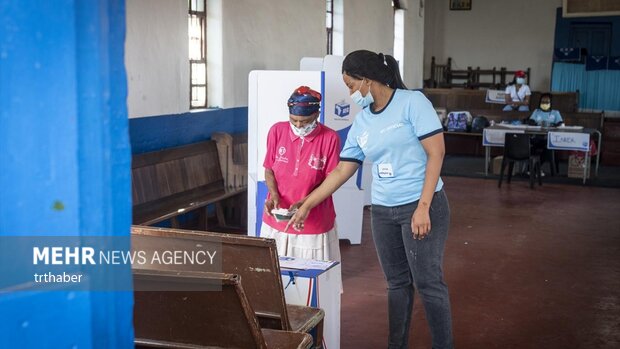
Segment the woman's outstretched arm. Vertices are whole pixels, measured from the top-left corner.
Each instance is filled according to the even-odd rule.
[[[348,161],[340,161],[337,167],[326,178],[319,187],[313,190],[311,194],[306,198],[295,214],[290,220],[285,230],[286,232],[290,226],[296,229],[302,229],[304,221],[307,217],[311,209],[313,208],[330,196],[355,173],[359,167],[359,163]]]

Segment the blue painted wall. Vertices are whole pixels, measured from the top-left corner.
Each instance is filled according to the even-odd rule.
[[[612,29],[612,38],[610,56],[616,56],[620,55],[620,16],[589,17],[574,17],[566,18],[562,17],[562,9],[561,7],[556,10],[555,42],[554,47],[559,48],[566,47],[570,47],[569,41],[570,27],[572,23],[611,23]]]
[[[126,101],[127,89],[124,62],[125,0],[90,0],[22,1],[0,0],[0,236],[32,236],[41,235],[60,236],[107,235],[128,236],[131,222],[130,155]],[[132,314],[133,301],[131,292],[35,292],[0,292],[0,348],[133,348]]]
[[[184,145],[210,139],[212,132],[247,133],[248,129],[248,107],[239,107],[237,108],[219,109],[171,115],[163,115],[130,119],[129,124],[132,154],[136,154],[164,149],[166,148]]]

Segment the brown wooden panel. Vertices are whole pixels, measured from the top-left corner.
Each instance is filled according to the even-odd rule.
[[[309,334],[293,332],[287,332],[283,331],[266,329],[262,329],[263,336],[268,348],[275,348],[302,349],[308,349],[313,347],[312,338]]]
[[[620,119],[608,118],[605,119],[604,130],[604,139],[615,140],[620,140]]]
[[[222,180],[222,176],[215,142],[207,141],[186,146],[173,148],[155,152],[135,155],[132,161],[132,195],[134,206],[156,201],[174,195],[212,184],[219,184]]]
[[[620,2],[617,0],[565,0],[565,4],[567,13],[581,13],[585,14],[590,13],[596,13],[600,15],[606,12],[616,12],[620,11]],[[615,13],[609,14],[614,15]]]
[[[205,141],[178,147],[168,148],[163,150],[157,151],[134,155],[132,158],[132,168],[147,166],[163,162],[175,160],[198,154],[208,153],[214,151],[215,145],[214,141]]]
[[[243,192],[240,190],[227,190],[223,189],[223,181],[220,181],[196,188],[192,190],[178,193],[166,197],[133,206],[133,220],[134,224],[153,224],[159,221],[170,218],[173,216],[196,209]]]
[[[159,265],[141,265],[140,268],[152,268],[161,270],[187,272],[221,272],[240,275],[247,298],[259,321],[262,328],[306,331],[317,326],[317,338],[322,338],[322,322],[325,315],[323,310],[303,306],[294,308],[290,315],[285,301],[275,240],[245,236],[198,231],[132,226],[132,249],[146,251],[150,255],[153,251],[174,250],[193,250],[195,246],[216,243],[221,245],[221,265],[212,266],[207,264]]]
[[[470,111],[475,110],[490,110],[501,111],[505,105],[501,104],[486,103],[486,90],[452,89],[424,89],[423,92],[432,103],[434,107],[439,107],[446,108],[448,112],[460,110]],[[578,92],[552,92],[553,104],[553,108],[562,112],[576,112],[578,104]],[[530,100],[530,108],[532,111],[538,106],[542,92],[533,91]]]
[[[238,274],[242,277],[243,285],[254,311],[259,313],[275,314],[281,318],[280,329],[289,330],[290,328],[283,291],[276,245],[274,240],[235,235],[196,231],[142,227],[133,226],[132,231],[132,248],[137,250],[150,251],[163,249],[190,250],[202,241],[217,242],[222,244],[222,259],[221,272]],[[194,271],[217,271],[205,269],[209,265],[157,265],[153,267],[169,270]]]
[[[189,344],[200,346],[213,346],[225,348],[267,348],[260,328],[246,297],[237,275],[205,273],[185,273],[181,274],[159,271],[134,270],[135,289],[147,289],[166,283],[179,287],[194,288],[196,282],[208,283],[221,286],[221,291],[169,291],[165,292],[153,291],[135,291],[134,304],[134,324],[136,343],[144,343],[162,341],[166,343]]]

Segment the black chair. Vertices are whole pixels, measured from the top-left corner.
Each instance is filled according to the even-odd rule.
[[[527,162],[530,173],[530,188],[534,188],[534,176],[538,177],[539,185],[542,185],[541,172],[540,155],[531,155],[530,142],[530,135],[523,133],[506,133],[505,138],[504,153],[501,166],[501,169],[498,187],[501,187],[506,166],[509,168],[507,178],[507,182],[510,183],[515,163]]]

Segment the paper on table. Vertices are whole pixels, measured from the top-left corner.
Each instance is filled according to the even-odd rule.
[[[326,261],[306,259],[293,257],[284,256],[280,256],[279,259],[281,268],[286,269],[295,269],[306,270],[311,269],[322,270],[326,270],[336,263],[335,261]]]
[[[559,129],[573,129],[577,130],[579,129],[583,129],[583,126],[569,126],[564,125],[556,127]]]
[[[505,128],[521,130],[541,130],[542,128],[541,126],[531,125],[526,125],[522,124],[516,125],[504,123],[499,123],[501,124],[496,124],[496,126],[505,127]]]
[[[500,123],[495,125],[498,126],[511,129],[526,129],[527,127],[527,125],[521,125],[523,124],[517,125],[516,125],[505,123]]]

